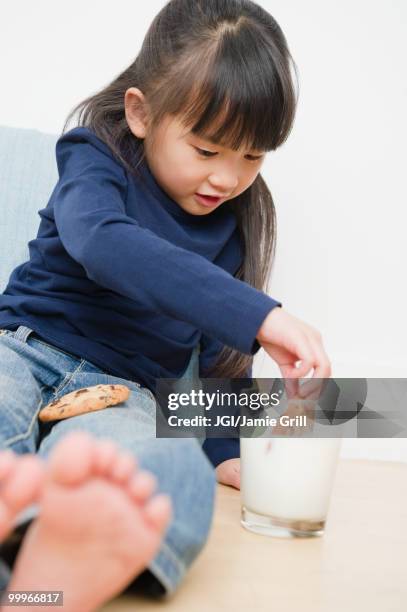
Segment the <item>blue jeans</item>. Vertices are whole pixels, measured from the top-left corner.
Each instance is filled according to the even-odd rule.
[[[92,363],[64,352],[42,341],[28,327],[20,326],[16,331],[0,330],[0,399],[1,405],[0,448],[9,448],[18,453],[37,453],[45,459],[59,440],[72,430],[84,430],[96,437],[110,438],[120,447],[134,453],[141,468],[151,471],[158,480],[157,490],[170,495],[173,506],[173,518],[158,553],[148,568],[164,587],[168,596],[173,593],[206,541],[212,520],[216,479],[213,467],[195,438],[155,438],[155,399],[151,391],[137,383],[106,374]],[[132,392],[125,404],[55,422],[47,426],[38,420],[38,411],[46,404],[74,390],[99,384],[126,384]],[[182,378],[191,378],[196,370],[198,347],[194,352],[187,370]],[[25,520],[36,515],[38,508],[31,506],[25,516]]]

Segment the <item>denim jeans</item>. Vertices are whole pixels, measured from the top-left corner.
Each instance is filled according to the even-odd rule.
[[[37,453],[45,459],[56,443],[71,430],[84,430],[96,437],[110,438],[120,447],[134,453],[141,468],[151,471],[158,480],[157,490],[170,495],[173,506],[173,518],[157,554],[147,567],[164,587],[167,595],[171,595],[204,545],[210,528],[213,512],[215,489],[215,471],[196,438],[155,438],[155,399],[151,391],[137,383],[107,374],[91,363],[64,352],[42,341],[28,327],[20,326],[16,331],[0,330],[0,400],[1,404],[0,448],[9,448],[18,453]],[[58,421],[48,425],[38,421],[38,411],[48,403],[74,390],[100,384],[126,384],[131,390],[129,399],[120,405]],[[198,346],[194,351],[187,370],[182,378],[191,378],[197,363]],[[24,514],[24,520],[34,517],[39,509],[32,505]],[[6,587],[3,567],[3,578],[0,571],[0,588]]]

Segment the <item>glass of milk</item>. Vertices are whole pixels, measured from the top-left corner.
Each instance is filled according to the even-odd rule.
[[[263,534],[284,537],[296,537],[318,536],[323,534],[327,517],[329,504],[342,438],[274,438],[256,437],[254,438],[241,438],[241,523],[248,530]]]

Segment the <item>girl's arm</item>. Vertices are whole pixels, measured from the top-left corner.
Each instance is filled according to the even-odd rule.
[[[67,252],[83,267],[87,276],[97,284],[138,302],[146,308],[185,322],[232,348],[246,354],[256,354],[260,344],[279,366],[283,377],[296,378],[305,377],[313,367],[315,377],[330,377],[331,368],[318,331],[283,310],[280,303],[197,254],[177,246],[147,228],[141,226],[126,210],[128,179],[126,171],[113,157],[108,147],[86,128],[76,128],[59,139],[56,146],[58,168],[60,177],[48,203],[49,215],[53,214],[60,239]]]

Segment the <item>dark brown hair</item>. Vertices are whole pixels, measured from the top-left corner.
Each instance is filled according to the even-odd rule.
[[[170,0],[156,16],[148,30],[139,53],[133,63],[102,90],[84,100],[71,111],[64,125],[64,132],[74,114],[79,111],[77,125],[87,126],[106,143],[128,171],[138,175],[134,159],[144,160],[143,140],[134,136],[126,121],[124,104],[125,92],[131,87],[138,87],[147,99],[152,126],[157,126],[167,114],[175,116],[196,135],[213,140],[223,146],[238,150],[243,146],[260,151],[276,150],[287,138],[293,125],[297,103],[297,92],[293,83],[291,66],[297,75],[296,66],[289,51],[284,34],[274,18],[264,9],[249,0]],[[236,217],[244,251],[244,261],[234,276],[260,290],[267,292],[276,243],[276,217],[273,198],[260,173],[253,184],[243,193],[228,202]],[[204,375],[222,378],[245,377],[254,357],[224,346],[213,367]]]

